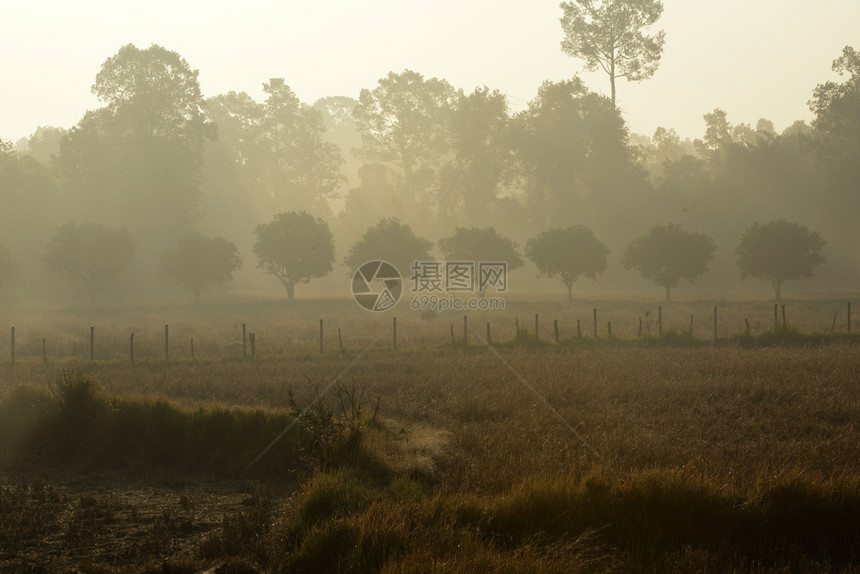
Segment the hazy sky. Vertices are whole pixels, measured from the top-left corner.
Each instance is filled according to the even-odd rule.
[[[361,88],[372,88],[384,74],[409,68],[426,75],[442,77],[465,91],[482,84],[506,93],[514,110],[524,108],[543,80],[562,80],[582,71],[582,63],[561,53],[560,4],[554,0],[317,0],[209,0],[205,2],[154,0],[131,3],[114,0],[38,1],[0,0],[0,138],[14,141],[31,133],[38,125],[73,126],[86,110],[100,105],[89,90],[102,63],[127,42],[143,48],[155,43],[180,53],[199,73],[205,97],[232,90],[245,91],[261,99],[261,84],[271,77],[283,77],[305,103],[329,95],[357,96]],[[660,24],[667,36],[662,64],[653,78],[639,84],[619,83],[617,101],[634,132],[650,135],[657,126],[673,127],[684,137],[701,137],[704,130],[703,114],[721,106],[734,124],[770,118],[780,130],[798,119],[810,119],[807,103],[816,84],[835,77],[829,68],[846,44],[860,48],[860,0],[664,0],[665,10]],[[598,74],[581,74],[591,89],[608,94],[608,79]]]

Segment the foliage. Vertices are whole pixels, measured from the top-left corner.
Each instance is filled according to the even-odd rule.
[[[336,188],[344,181],[340,171],[343,161],[339,147],[322,139],[326,131],[322,115],[315,107],[302,103],[282,78],[272,78],[262,86],[267,99],[262,104],[255,101],[246,93],[230,92],[208,100],[208,114],[223,135],[224,144],[230,162],[240,175],[240,179],[247,193],[268,212],[304,210],[319,216],[328,215],[330,211],[326,200],[334,196]]]
[[[408,69],[399,74],[392,72],[378,81],[377,87],[372,90],[364,89],[360,92],[358,105],[353,109],[362,144],[357,153],[363,161],[382,163],[392,174],[408,213],[415,207],[429,201],[428,194],[431,184],[449,149],[448,120],[456,92],[447,81],[435,78],[426,79],[418,73]]]
[[[242,267],[243,259],[233,243],[221,237],[205,237],[196,232],[181,239],[176,246],[164,252],[160,261],[162,273],[179,284],[189,289],[194,296],[195,302],[199,302],[202,290],[208,285],[221,281],[232,281],[234,272]]]
[[[439,246],[447,260],[454,261],[495,262],[506,262],[508,271],[523,266],[523,261],[518,252],[516,244],[508,238],[497,233],[494,227],[480,228],[468,228],[458,227],[453,235],[439,240]]]
[[[708,268],[708,263],[714,259],[715,245],[711,238],[700,233],[684,231],[678,223],[653,226],[647,234],[633,240],[626,248],[622,261],[625,267],[637,269],[642,276],[655,282],[666,289],[666,301],[670,301],[671,290],[683,279],[694,283]]]
[[[587,90],[579,78],[558,83],[544,82],[526,110],[517,114],[511,124],[509,135],[510,145],[516,155],[518,172],[524,183],[530,213],[534,224],[540,227],[571,225],[572,214],[594,218],[605,217],[605,212],[617,213],[622,203],[627,210],[636,205],[635,199],[626,195],[622,202],[618,197],[618,189],[640,189],[631,149],[627,142],[627,129],[619,112],[607,99]]]
[[[402,223],[396,218],[381,219],[376,225],[367,229],[361,239],[351,246],[348,256],[344,260],[345,265],[353,272],[366,262],[377,260],[387,261],[396,267],[402,278],[406,276],[414,261],[425,261],[434,259],[429,252],[432,247],[432,242],[415,235],[410,226]]]
[[[782,220],[777,220],[764,224],[755,223],[744,232],[735,251],[742,278],[750,276],[769,281],[774,285],[776,301],[781,300],[781,285],[786,281],[812,277],[815,267],[825,260],[820,253],[826,242],[819,233],[799,224]]]
[[[145,251],[167,244],[188,232],[198,213],[201,198],[198,180],[204,142],[214,134],[205,120],[198,74],[179,54],[154,44],[143,51],[130,43],[104,62],[91,89],[106,106],[94,111],[89,111],[61,142],[57,159],[58,165],[86,211],[78,215],[91,218],[100,213],[104,219],[128,225],[142,238]],[[152,233],[152,221],[160,221],[158,235]]]
[[[307,283],[313,278],[323,277],[332,271],[334,259],[334,245],[332,236],[327,224],[322,219],[315,219],[308,212],[278,213],[271,222],[258,225],[256,229],[256,241],[253,248],[258,260],[258,267],[275,276],[287,290],[289,301],[294,300],[294,288],[296,284]]]
[[[94,307],[96,297],[103,289],[105,285],[114,280],[130,265],[135,253],[135,244],[131,235],[126,228],[115,229],[103,225],[90,223],[78,225],[73,222],[59,228],[49,242],[43,257],[43,262],[48,270],[72,280],[81,280],[84,284],[90,299],[90,304]]]
[[[607,260],[610,250],[606,245],[595,237],[591,229],[581,225],[564,229],[558,228],[546,231],[528,241],[526,248],[526,255],[537,267],[540,272],[550,278],[558,275],[568,290],[568,301],[572,301],[572,285],[581,276],[594,279],[606,269]]]
[[[640,81],[651,77],[656,70],[662,53],[665,33],[661,31],[649,37],[645,31],[658,21],[663,11],[663,3],[657,0],[574,0],[560,4],[564,12],[561,22],[565,37],[562,43],[562,50],[570,56],[583,59],[589,71],[600,69],[610,77],[611,99],[614,107],[616,100],[615,82],[618,77],[633,81]]]

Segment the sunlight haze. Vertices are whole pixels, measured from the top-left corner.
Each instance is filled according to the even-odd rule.
[[[304,102],[334,95],[356,96],[390,71],[414,70],[428,77],[438,76],[467,91],[481,84],[505,93],[513,110],[523,109],[544,80],[558,81],[580,73],[592,90],[608,94],[608,82],[603,75],[584,72],[582,63],[561,53],[561,11],[556,1],[526,2],[475,0],[466,3],[429,1],[397,2],[391,0],[307,2],[171,2],[156,0],[133,8],[124,3],[88,0],[81,2],[7,2],[0,23],[2,75],[0,82],[0,137],[15,141],[32,133],[39,125],[74,126],[86,110],[100,106],[89,90],[102,63],[124,44],[133,43],[142,49],[154,43],[177,52],[198,72],[205,97],[238,90],[260,98],[262,83],[272,77],[282,77]],[[807,103],[815,86],[835,76],[829,68],[844,46],[856,44],[860,3],[834,0],[813,3],[781,0],[759,0],[752,3],[739,0],[667,0],[659,27],[666,31],[665,53],[655,77],[638,84],[618,83],[618,103],[633,132],[650,136],[657,126],[674,127],[683,137],[700,138],[704,130],[702,115],[718,107],[724,109],[733,123],[753,123],[762,116],[773,121],[779,131],[799,119],[810,119]]]

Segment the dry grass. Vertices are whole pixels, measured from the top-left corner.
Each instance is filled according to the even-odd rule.
[[[0,369],[0,407],[5,455],[32,462],[32,436],[41,432],[34,420],[54,413],[61,371],[71,366],[100,385],[94,395],[83,394],[73,411],[110,424],[83,446],[65,445],[73,461],[117,469],[160,467],[151,477],[214,473],[220,465],[234,478],[293,414],[323,395],[302,424],[306,468],[318,472],[289,499],[265,486],[244,495],[248,504],[225,511],[187,545],[156,544],[136,562],[143,565],[159,554],[175,572],[229,563],[240,570],[473,572],[538,570],[564,572],[633,571],[858,571],[860,544],[856,537],[860,512],[860,360],[855,339],[795,327],[772,332],[773,306],[758,318],[738,303],[719,308],[727,317],[750,317],[753,338],[734,328],[719,345],[704,344],[683,331],[693,307],[697,317],[714,308],[711,302],[669,308],[687,320],[672,328],[664,307],[664,337],[636,340],[637,305],[627,303],[606,311],[617,339],[575,339],[575,316],[590,324],[591,309],[546,305],[541,309],[542,341],[516,336],[513,319],[533,330],[533,313],[511,311],[481,319],[494,324],[495,353],[474,341],[467,350],[450,346],[452,316],[431,322],[398,318],[399,352],[390,350],[390,320],[347,313],[327,320],[326,354],[318,354],[318,308],[287,309],[283,314],[258,308],[257,340],[276,339],[281,353],[259,353],[255,361],[199,353],[196,364],[179,357],[168,366],[158,359],[157,344],[132,367],[122,356],[121,329],[113,327],[117,360],[50,362],[26,356],[16,366],[14,378],[31,386],[14,391],[8,366]],[[7,534],[12,554],[45,536],[38,521],[25,518],[69,501],[51,494],[52,484],[5,481],[3,517],[22,517]],[[71,548],[127,511],[95,495],[96,504],[77,506],[65,544]],[[204,341],[230,340],[241,323],[219,330],[212,317],[188,318],[184,333]],[[186,451],[152,452],[167,421],[172,434],[201,435]],[[182,537],[183,520],[195,518],[180,508],[169,515],[171,541]],[[815,318],[831,303],[809,303],[794,315]],[[566,345],[549,342],[553,315],[558,315]],[[275,462],[258,478],[268,484],[286,468]],[[336,326],[343,328],[347,353],[337,352]],[[381,331],[385,335],[359,359],[359,352]],[[103,455],[136,444],[125,458]],[[42,459],[51,464],[50,447],[41,443]],[[70,436],[87,437],[86,424]]]

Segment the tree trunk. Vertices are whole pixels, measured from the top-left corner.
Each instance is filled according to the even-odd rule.
[[[572,282],[568,282],[570,283],[566,283],[567,289],[567,295],[568,295],[567,299],[568,303],[573,301],[572,294]]]
[[[616,82],[615,65],[615,54],[614,49],[610,56],[610,71],[611,95],[611,100],[614,109],[616,106],[616,87],[615,80]]]
[[[295,284],[293,283],[287,283],[286,286],[288,297],[288,301],[292,302],[294,299],[294,288]]]

